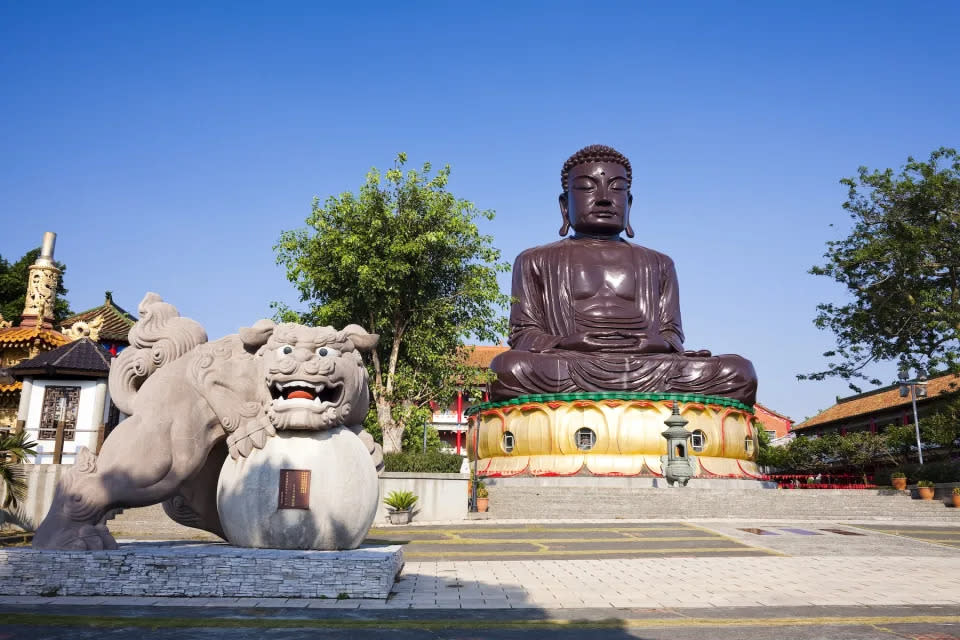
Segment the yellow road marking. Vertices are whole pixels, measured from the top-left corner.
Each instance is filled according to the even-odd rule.
[[[953,531],[931,530],[920,530],[898,529],[877,529],[861,526],[860,528],[870,531],[879,532],[896,535],[913,534],[931,534],[955,536],[960,536],[960,529]]]
[[[689,526],[692,528],[709,533],[733,543],[746,546],[749,548],[765,550],[770,555],[789,557],[787,553],[780,551],[757,545],[748,544],[747,542],[719,532],[714,531],[708,528],[691,524]]]
[[[697,548],[683,548],[624,549],[564,550],[559,550],[547,548],[537,551],[519,551],[503,550],[495,553],[501,556],[509,556],[568,555],[572,556],[581,555],[612,554],[639,554],[702,553],[714,553],[735,551],[740,552],[753,552],[771,555],[780,555],[775,552],[763,548],[743,546],[735,547]],[[445,551],[433,552],[404,550],[404,558],[421,557],[455,557],[478,556],[490,557],[491,553],[480,551]]]
[[[635,628],[686,627],[770,627],[793,626],[873,626],[883,624],[940,624],[960,622],[960,616],[878,616],[874,617],[863,616],[861,617],[824,617],[802,618],[764,618],[742,619],[714,618],[664,619],[649,620],[641,619],[629,619],[617,621],[627,626]]]
[[[459,545],[524,544],[593,543],[634,544],[639,541],[664,542],[669,542],[693,540],[699,541],[708,540],[722,540],[721,536],[690,536],[686,537],[627,538],[620,539],[575,538],[515,539],[507,538],[488,539],[478,538],[465,538],[411,541],[409,546],[434,544],[441,545]]]
[[[481,527],[449,529],[413,528],[402,531],[392,528],[371,528],[369,535],[387,535],[394,534],[408,536],[413,536],[421,533],[442,534],[468,534],[481,532],[488,533],[507,533],[553,531],[562,530],[568,531],[599,532],[659,531],[669,531],[688,530],[696,527],[686,524],[674,526],[638,527],[634,528],[626,527],[580,527],[562,528],[562,526],[552,527]]]

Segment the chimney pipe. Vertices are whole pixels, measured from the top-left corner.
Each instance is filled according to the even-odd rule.
[[[56,238],[56,233],[48,231],[44,233],[40,257],[36,260],[35,264],[43,266],[53,266],[54,264],[53,260]]]

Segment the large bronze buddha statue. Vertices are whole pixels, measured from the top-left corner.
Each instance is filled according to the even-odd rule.
[[[498,378],[493,387],[493,400],[504,400],[520,395],[604,391],[691,393],[727,397],[753,406],[758,382],[751,362],[737,355],[711,355],[709,351],[684,351],[676,272],[669,256],[624,240],[620,235],[635,236],[629,222],[632,171],[628,159],[610,147],[594,144],[577,152],[565,162],[561,174],[563,192],[559,198],[563,224],[559,235],[566,236],[572,226],[574,236],[520,253],[513,268],[512,295],[515,299],[510,313],[510,350],[497,357],[491,365]]]

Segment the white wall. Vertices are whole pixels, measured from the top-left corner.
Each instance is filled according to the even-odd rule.
[[[375,523],[387,522],[387,509],[382,501],[386,495],[393,491],[411,491],[419,498],[413,512],[413,521],[425,522],[434,521],[458,521],[467,519],[467,493],[470,477],[469,473],[454,474],[397,472],[382,472],[380,478],[380,502]]]
[[[98,380],[75,380],[34,379],[25,428],[30,439],[36,441],[38,454],[31,462],[35,464],[49,464],[53,462],[55,443],[53,439],[39,440],[39,428],[46,386],[71,386],[80,387],[80,397],[77,420],[75,438],[64,442],[62,464],[73,464],[78,446],[85,446],[92,451],[96,450],[99,425],[105,421],[105,416],[94,416],[96,405],[96,396]],[[105,405],[104,414],[109,410],[109,396]]]

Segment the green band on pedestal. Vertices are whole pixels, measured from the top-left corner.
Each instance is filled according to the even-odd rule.
[[[753,415],[754,409],[736,400],[724,397],[693,394],[649,392],[613,392],[582,392],[555,394],[538,394],[522,395],[508,400],[495,402],[485,402],[472,406],[465,411],[466,416],[474,415],[483,410],[530,403],[589,401],[616,400],[630,401],[635,400],[660,401],[672,401],[726,406],[744,411]]]

